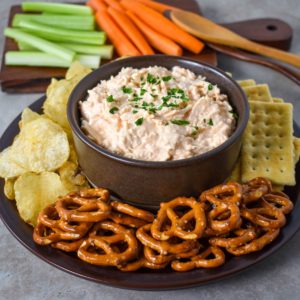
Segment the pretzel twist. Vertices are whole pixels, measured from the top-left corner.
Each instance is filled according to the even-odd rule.
[[[85,239],[82,238],[82,239],[71,241],[59,241],[51,244],[52,247],[55,248],[59,249],[66,252],[76,252],[82,244],[83,243]]]
[[[255,229],[251,227],[247,229],[238,229],[233,232],[234,236],[236,237],[217,237],[211,238],[209,239],[209,243],[213,246],[215,246],[227,248],[235,248],[243,245],[255,239],[257,235]]]
[[[168,263],[176,259],[185,258],[189,258],[193,257],[197,255],[202,246],[198,242],[193,249],[189,251],[183,253],[175,254],[170,254],[164,255],[156,251],[149,247],[145,246],[144,247],[144,255],[146,259],[150,262],[154,264],[163,264]]]
[[[202,236],[206,226],[206,219],[204,209],[204,205],[198,202],[193,198],[188,198],[180,197],[166,203],[161,203],[161,207],[158,213],[157,217],[153,222],[151,229],[151,233],[154,238],[158,240],[164,241],[169,239],[174,236],[178,237],[185,240],[191,240],[199,238]],[[176,211],[176,209],[181,208],[187,208],[187,207],[191,209],[189,211],[180,216]],[[169,220],[171,224],[168,228],[163,228],[164,224]],[[187,227],[193,219],[195,224],[192,228]]]
[[[84,198],[79,195],[77,196],[72,193],[60,198],[56,203],[55,207],[58,211],[59,215],[63,220],[79,222],[98,222],[108,218],[111,210],[110,206],[99,198],[95,199],[91,197]],[[88,194],[89,190],[85,191],[85,195]]]
[[[271,192],[272,190],[272,186],[271,182],[267,179],[265,178],[259,177],[254,179],[253,179],[248,182],[242,186],[243,190],[243,203],[247,204],[258,200],[263,196]]]
[[[143,245],[148,247],[158,252],[163,255],[184,253],[191,250],[195,248],[196,242],[195,240],[183,240],[176,241],[174,242],[170,240],[168,241],[161,241],[154,239],[151,235],[151,224],[148,224],[141,227],[137,230],[136,235],[138,239]]]
[[[135,237],[131,231],[120,225],[109,221],[104,221],[96,224],[92,230],[88,239],[85,240],[79,248],[77,253],[80,259],[92,264],[102,266],[123,266],[127,262],[137,257],[138,253],[138,243]],[[124,244],[126,244],[126,250],[123,249]],[[120,248],[118,244],[123,245]],[[108,231],[111,235],[107,235]]]
[[[172,269],[177,270],[175,271],[183,272],[195,269],[196,268],[215,268],[220,266],[224,264],[225,260],[225,255],[223,251],[219,248],[215,246],[209,246],[208,248],[198,255],[194,257],[192,257],[189,261],[185,262],[181,262],[180,260],[174,260],[171,264]],[[207,258],[212,255],[213,255],[213,258]]]
[[[226,248],[227,251],[232,254],[236,256],[239,256],[247,254],[253,252],[259,251],[269,244],[279,235],[280,231],[280,229],[270,229],[265,231],[265,232],[262,236],[247,243],[238,247],[230,247]]]
[[[294,206],[292,202],[287,195],[281,192],[273,192],[262,196],[262,198],[263,200],[279,209],[285,214],[289,214],[292,210]]]
[[[261,200],[261,206],[256,208],[242,208],[241,213],[242,217],[248,220],[254,224],[262,227],[265,228],[275,229],[280,228],[284,226],[286,222],[286,218],[283,212],[267,202],[263,200],[262,202]]]
[[[146,268],[156,270],[160,269],[164,269],[167,265],[169,263],[160,264],[156,264],[148,261],[145,257],[141,256],[141,257],[134,261],[130,262],[123,266],[121,266],[118,268],[122,271],[127,272],[131,272],[136,271],[142,268]]]

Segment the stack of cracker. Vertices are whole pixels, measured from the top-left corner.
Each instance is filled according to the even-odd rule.
[[[242,148],[240,157],[232,174],[230,180],[245,182],[257,177],[265,177],[272,181],[278,190],[282,190],[286,184],[291,186],[296,184],[295,173],[295,168],[300,156],[300,139],[293,136],[293,106],[289,103],[285,103],[283,99],[279,98],[273,98],[267,84],[258,84],[252,79],[237,81],[243,89],[248,99],[250,107],[250,118],[244,134]]]

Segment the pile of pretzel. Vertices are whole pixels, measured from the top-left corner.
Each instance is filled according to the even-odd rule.
[[[286,216],[293,208],[293,204],[285,193],[272,191],[272,184],[265,178],[256,178],[245,184],[232,183],[222,184],[206,191],[201,194],[199,199],[180,197],[168,202],[162,203],[156,217],[150,212],[136,208],[127,204],[109,200],[109,192],[104,189],[89,189],[67,195],[58,199],[56,203],[44,209],[38,216],[38,223],[34,230],[33,237],[36,244],[47,245],[69,252],[77,252],[78,257],[88,263],[101,266],[114,266],[123,271],[134,271],[141,268],[160,269],[170,266],[177,271],[187,271],[196,268],[215,268],[225,263],[225,252],[238,256],[260,250],[275,239],[286,222]]]

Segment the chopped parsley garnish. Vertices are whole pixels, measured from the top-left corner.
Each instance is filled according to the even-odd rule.
[[[113,114],[119,110],[119,108],[118,107],[114,107],[112,108],[108,111],[112,114]]]
[[[141,76],[141,81],[145,80],[144,79],[144,76]]]
[[[162,77],[162,80],[165,82],[167,82],[171,80],[172,78],[172,76],[164,76],[166,77]]]
[[[214,124],[212,119],[209,119],[208,124],[208,125],[213,126]]]
[[[152,74],[148,73],[147,76],[147,82],[151,84],[156,84],[157,82],[157,78],[155,78]]]
[[[140,91],[140,95],[142,96],[148,91],[146,89],[142,88]]]
[[[159,96],[155,94],[150,94],[153,98],[157,98]]]
[[[149,110],[149,113],[156,113],[157,111],[157,109],[153,107],[149,108],[148,112]]]
[[[139,126],[143,124],[144,118],[143,117],[138,119],[135,121],[135,123],[138,127]]]
[[[138,113],[138,110],[135,109],[131,112],[134,114]]]
[[[131,94],[132,92],[132,88],[131,88],[124,86],[122,88],[123,93],[127,94]]]
[[[144,101],[142,104],[142,106],[146,107],[150,105],[148,103]]]
[[[106,98],[107,102],[111,102],[115,101],[114,97],[111,95]]]
[[[229,111],[229,113],[231,113],[234,119],[238,119],[238,117],[237,113],[233,111]]]
[[[189,125],[190,123],[189,121],[180,119],[176,119],[178,120],[171,120],[171,123],[176,125],[183,126]]]
[[[134,94],[134,96],[132,100],[130,100],[136,102],[142,99],[142,97],[140,97],[136,94]]]
[[[210,83],[208,86],[208,90],[211,91],[213,89],[213,85]]]

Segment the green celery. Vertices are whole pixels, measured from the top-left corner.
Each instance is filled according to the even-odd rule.
[[[72,62],[65,60],[53,55],[41,52],[31,51],[26,52],[14,51],[8,51],[5,55],[5,65],[13,66],[28,66],[51,67],[59,67],[66,68],[70,66]],[[100,56],[90,55],[77,55],[74,57],[74,61],[78,60],[84,65],[91,68],[98,68],[100,64],[101,60]]]
[[[83,31],[87,30],[91,31],[95,29],[95,21],[93,16],[84,16],[62,15],[48,15],[26,14],[16,14],[13,19],[12,26],[18,28],[21,21],[31,21],[45,25],[66,29],[80,30]]]
[[[34,22],[26,21],[20,21],[19,26],[23,29],[46,39],[54,41],[73,41],[81,43],[87,44],[101,45],[105,43],[106,37],[105,32],[95,31],[84,31],[61,29],[39,24]]]
[[[73,61],[75,54],[75,52],[71,50],[43,39],[39,37],[29,34],[17,29],[7,28],[4,31],[4,35],[19,41],[24,42],[36,48],[41,51],[54,55],[60,58],[69,62]]]
[[[74,51],[78,54],[86,54],[99,55],[104,59],[112,59],[113,53],[113,46],[111,45],[96,46],[92,45],[73,44],[61,43],[58,44],[64,47],[65,47]],[[21,42],[18,41],[18,46],[21,51],[30,51],[35,50],[37,49],[25,43]]]
[[[91,8],[87,6],[83,5],[69,4],[51,3],[45,2],[23,2],[22,5],[22,10],[26,12],[45,12],[57,14],[61,14],[80,15],[92,15],[93,12]]]
[[[42,31],[33,30],[29,29],[22,29],[23,32],[26,32],[51,41],[65,43],[71,42],[72,43],[88,44],[101,46],[99,45],[104,45],[106,40],[106,34],[101,32],[103,36],[99,39],[91,38],[83,38],[85,37],[78,38],[76,37],[59,35],[46,33]]]

